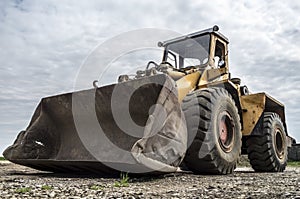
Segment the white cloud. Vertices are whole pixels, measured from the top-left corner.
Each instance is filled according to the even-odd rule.
[[[96,45],[116,35],[130,30],[149,27],[170,29],[182,33],[188,33],[210,27],[215,24],[219,24],[223,33],[230,38],[230,65],[233,75],[241,77],[243,82],[253,91],[266,91],[286,104],[289,132],[300,140],[300,138],[296,133],[300,127],[298,120],[300,99],[299,87],[300,77],[299,67],[300,57],[299,29],[300,25],[299,15],[300,3],[290,0],[284,1],[261,1],[257,0],[249,1],[200,1],[192,0],[176,2],[169,0],[156,2],[148,0],[142,1],[133,0],[123,1],[101,1],[93,0],[72,2],[65,0],[51,0],[45,1],[31,0],[0,1],[0,133],[0,151],[7,145],[12,143],[18,131],[25,128],[36,105],[42,97],[72,90],[76,74],[83,60]],[[114,81],[117,77],[112,77]]]

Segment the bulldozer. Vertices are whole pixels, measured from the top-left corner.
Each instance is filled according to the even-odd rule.
[[[229,71],[228,50],[229,41],[219,30],[218,26],[158,43],[159,47],[163,48],[163,54],[161,64],[150,60],[145,69],[137,71],[134,76],[120,75],[116,84],[98,87],[94,84],[95,88],[43,98],[36,109],[27,128],[19,133],[14,143],[5,150],[3,154],[6,159],[12,162],[41,170],[56,172],[80,172],[85,171],[106,174],[123,172],[136,173],[157,173],[176,172],[180,167],[188,169],[195,173],[204,174],[230,174],[235,170],[241,154],[247,154],[253,169],[259,172],[281,172],[285,170],[287,163],[287,152],[292,140],[287,131],[284,105],[265,93],[250,93],[246,85],[241,85],[240,78],[232,78]]]

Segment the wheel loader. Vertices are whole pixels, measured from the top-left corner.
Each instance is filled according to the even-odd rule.
[[[116,84],[93,88],[86,90],[43,98],[34,113],[30,123],[26,130],[20,132],[12,146],[8,147],[3,154],[6,159],[12,162],[37,169],[58,172],[80,172],[85,171],[106,174],[123,172],[136,173],[156,173],[175,172],[180,166],[200,174],[229,174],[233,172],[239,160],[240,154],[247,154],[253,169],[259,172],[281,172],[285,170],[287,159],[287,149],[291,144],[291,139],[288,135],[285,114],[284,105],[265,93],[250,93],[246,86],[241,85],[241,79],[232,77],[229,71],[228,52],[228,39],[220,33],[218,26],[158,43],[158,46],[164,49],[161,64],[150,60],[144,70],[137,71],[135,76],[120,75]]]

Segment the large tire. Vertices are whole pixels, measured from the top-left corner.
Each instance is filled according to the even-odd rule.
[[[182,106],[186,119],[188,132],[188,149],[184,161],[185,165],[191,170],[196,173],[215,174],[231,174],[236,167],[241,151],[241,147],[242,143],[241,138],[241,129],[240,120],[237,108],[230,94],[224,88],[206,88],[194,92],[187,95],[183,101]]]
[[[287,162],[287,149],[286,132],[280,117],[278,114],[270,112],[265,112],[264,115],[262,136],[251,136],[246,140],[248,157],[252,166],[255,171],[262,172],[281,172],[285,170]]]

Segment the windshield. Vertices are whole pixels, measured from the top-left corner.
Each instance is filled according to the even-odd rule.
[[[191,39],[187,39],[177,42],[169,44],[166,48],[167,56],[165,56],[165,60],[177,68],[184,68],[189,66],[193,66],[205,64],[208,62],[209,50],[210,39],[210,35],[208,34],[195,38]]]

